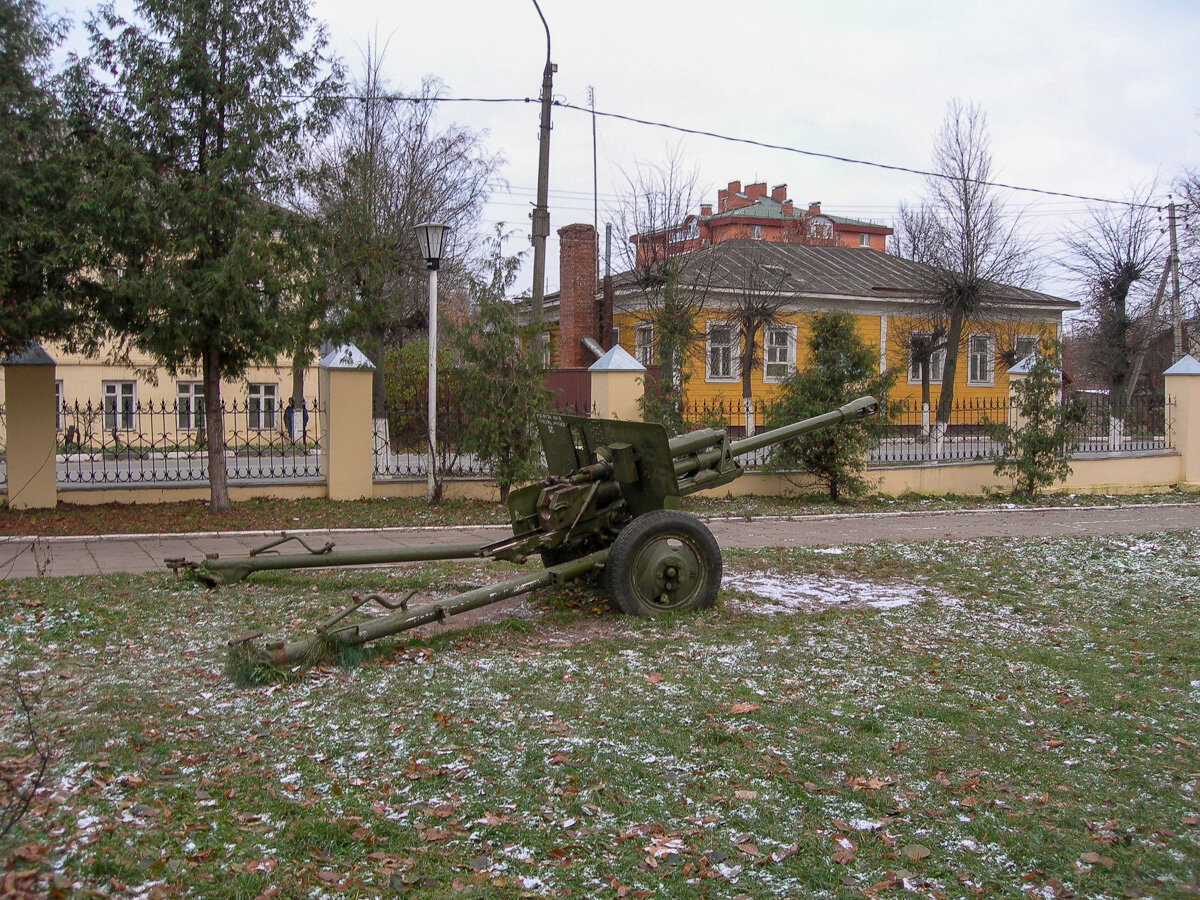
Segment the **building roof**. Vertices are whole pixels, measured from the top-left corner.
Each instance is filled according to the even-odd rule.
[[[746,218],[788,221],[799,221],[809,214],[807,209],[793,207],[793,212],[785,214],[783,210],[783,203],[768,196],[763,196],[754,200],[750,205],[729,209],[708,215],[702,215],[697,218],[703,222],[717,222],[732,219]],[[888,226],[873,222],[834,215],[823,211],[816,214],[838,225],[858,228],[877,229],[886,233],[891,230]]]
[[[717,291],[745,289],[747,272],[766,269],[779,279],[779,290],[803,295],[836,296],[885,300],[927,299],[936,280],[936,270],[926,265],[869,249],[782,243],[751,240],[729,240],[694,250],[677,258],[681,265],[681,281]],[[1078,308],[1076,302],[1035,291],[1012,286],[996,285],[996,289],[1003,298],[1016,304],[1061,310]],[[637,272],[627,272],[614,276],[614,288],[625,293],[637,283]]]

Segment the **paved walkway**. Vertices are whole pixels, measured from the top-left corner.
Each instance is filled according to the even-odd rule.
[[[834,546],[875,541],[913,541],[1001,536],[1033,537],[1037,536],[1135,534],[1165,530],[1200,529],[1200,503],[1108,507],[1024,508],[955,511],[841,514],[794,517],[717,518],[705,520],[723,548]],[[52,576],[135,573],[162,570],[168,557],[201,561],[205,555],[239,556],[279,535],[278,531],[160,535],[112,535],[77,537],[0,537],[0,579]],[[414,528],[316,530],[294,532],[315,548],[333,540],[338,550],[381,549],[475,542],[482,544],[499,540],[511,532],[506,525]]]

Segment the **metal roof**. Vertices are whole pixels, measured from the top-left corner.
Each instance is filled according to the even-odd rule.
[[[680,257],[680,282],[713,291],[745,290],[747,273],[762,270],[772,273],[772,285],[778,284],[777,290],[798,295],[839,296],[868,299],[926,300],[937,282],[937,270],[926,265],[870,249],[807,245],[750,240],[729,240],[697,249]],[[1078,308],[1077,302],[1018,287],[998,284],[992,287],[1001,298],[1012,303],[1062,310]],[[614,288],[627,292],[637,284],[638,272],[625,272],[614,276]],[[765,287],[765,279],[758,279],[759,287]]]

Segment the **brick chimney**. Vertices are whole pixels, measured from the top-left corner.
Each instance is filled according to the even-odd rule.
[[[794,206],[793,201],[785,199],[781,203],[781,215],[785,217],[794,217]]]
[[[713,207],[711,203],[702,203],[700,207],[700,216],[711,216],[713,213]]]
[[[767,186],[765,182],[761,182],[745,186],[745,192],[748,198],[753,202],[765,196],[767,192]]]
[[[731,194],[739,194],[742,190],[742,186],[740,181],[733,181],[728,183],[728,192]]]
[[[593,226],[588,224],[570,224],[558,230],[560,244],[559,354],[559,366],[567,368],[588,366],[591,360],[580,341],[585,336],[599,338],[599,312],[597,296],[597,235]]]
[[[815,201],[810,203],[808,211],[808,216],[821,216],[821,201]]]
[[[773,187],[771,191],[771,198],[773,201],[783,204],[787,199],[787,184],[781,184]]]

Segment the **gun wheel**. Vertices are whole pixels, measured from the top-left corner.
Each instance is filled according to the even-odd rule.
[[[614,603],[628,615],[650,616],[669,611],[708,608],[715,602],[720,585],[722,564],[719,547],[710,531],[694,517],[672,510],[656,510],[638,517],[621,530],[613,544],[604,573],[605,585]]]

